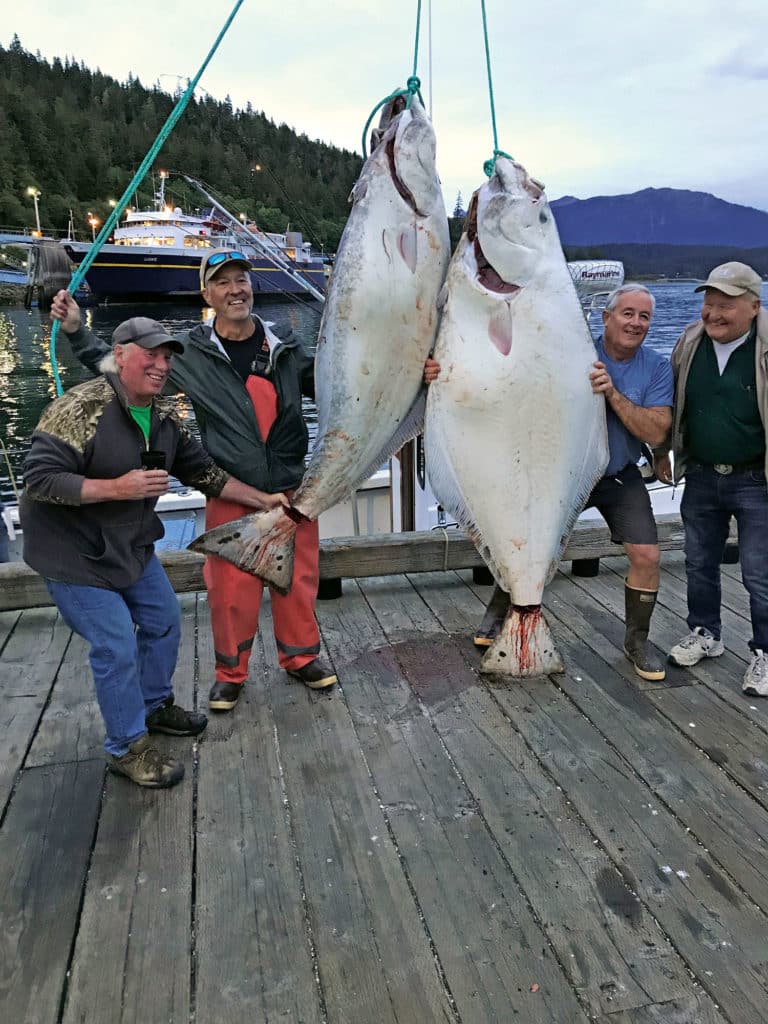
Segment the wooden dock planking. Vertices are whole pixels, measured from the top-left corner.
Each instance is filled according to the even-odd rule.
[[[545,931],[563,968],[592,1015],[670,999],[683,994],[688,985],[685,969],[670,946],[658,942],[656,922],[644,919],[639,906],[606,855],[595,846],[594,837],[574,815],[573,810],[496,704],[494,692],[478,685],[461,645],[442,644],[440,663],[430,664],[395,645],[399,660],[409,657],[411,683],[424,691],[429,714],[462,777],[473,792],[483,816]],[[431,580],[422,588],[420,578],[416,588],[438,616],[442,614],[441,589],[448,593],[449,583]],[[614,906],[599,898],[600,885],[610,894]],[[477,663],[477,654],[463,641],[467,656]],[[397,594],[404,602],[408,597],[401,589]]]
[[[260,637],[267,657],[270,694],[297,857],[307,901],[308,917],[328,1019],[341,1024],[389,1024],[405,1020],[454,1021],[449,994],[446,990],[406,878],[346,706],[339,693],[313,694],[272,666],[278,661],[267,609]]]
[[[312,694],[277,670],[268,601],[252,661],[251,680],[234,715],[215,716],[201,742],[158,738],[187,763],[186,781],[169,793],[143,792],[103,770],[101,730],[82,644],[50,609],[0,613],[0,682],[5,720],[0,736],[0,866],[7,880],[0,901],[2,1018],[36,1024],[277,1021],[287,1019],[313,1024],[483,1024],[516,1020],[529,1024],[764,1024],[768,992],[768,773],[761,754],[768,729],[768,703],[740,696],[749,624],[737,566],[723,567],[727,654],[653,685],[639,682],[621,653],[624,561],[610,557],[594,580],[559,575],[546,593],[547,616],[566,661],[566,675],[511,684],[480,678],[470,636],[491,589],[471,584],[471,571],[432,571],[346,583],[343,598],[318,605],[323,643],[342,680],[332,694]],[[214,667],[206,596],[182,596],[183,642],[174,686],[179,700],[204,707]],[[651,635],[662,652],[684,633],[684,573],[679,553],[670,551]]]
[[[13,623],[6,619],[7,631],[0,653],[0,689],[3,699],[0,703],[0,821],[18,774],[23,765],[70,638],[70,632],[53,609],[36,609],[13,615]]]
[[[198,771],[195,928],[196,934],[196,1012],[198,1021],[215,1021],[219,1024],[240,1024],[243,1020],[290,1021],[318,1024],[323,1020],[321,997],[316,980],[289,814],[284,797],[278,748],[265,679],[266,667],[258,649],[251,661],[250,680],[234,714],[212,714],[203,740]],[[198,643],[199,663],[199,696],[202,705],[213,680],[214,656],[206,599],[200,594]]]
[[[344,684],[344,695],[394,843],[404,864],[410,885],[461,1020],[507,1020],[516,1015],[530,1024],[556,1020],[580,1021],[585,1018],[552,953],[545,933],[521,893],[471,794],[452,765],[429,714],[425,713],[402,672],[398,645],[389,646],[382,624],[410,644],[416,635],[429,643],[440,642],[432,616],[432,635],[423,633],[425,605],[416,599],[413,621],[408,619],[409,604],[387,580],[367,581],[361,591],[353,584],[346,584],[343,600],[322,603],[320,618],[325,639]]]
[[[190,1004],[190,881],[193,875],[192,852],[193,789],[184,784],[175,791],[143,791],[111,773],[107,773],[103,801],[84,896],[63,1017],[64,1024],[79,1024],[83,1021],[113,1021],[128,1024],[150,1021],[188,1020]],[[182,597],[182,640],[174,685],[178,697],[188,701],[193,697],[196,617],[196,597]],[[184,758],[189,776],[193,749],[189,741],[172,740],[167,745]],[[100,718],[97,729],[100,745],[104,742]],[[60,756],[68,758],[71,751],[63,749]]]

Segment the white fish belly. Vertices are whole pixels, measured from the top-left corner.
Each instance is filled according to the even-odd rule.
[[[449,274],[450,297],[434,353],[442,367],[440,378],[429,392],[427,415],[427,459],[433,488],[440,499],[474,536],[497,578],[515,605],[536,605],[574,521],[608,460],[603,398],[592,394],[588,374],[596,353],[575,296],[535,281],[512,299],[487,295],[460,277],[452,281]],[[492,338],[500,332],[511,339],[508,355],[503,355]]]

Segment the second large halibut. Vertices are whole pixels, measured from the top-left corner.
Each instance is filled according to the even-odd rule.
[[[592,393],[588,375],[596,353],[560,245],[558,233],[542,187],[517,163],[498,157],[493,177],[474,194],[464,232],[450,266],[442,298],[443,314],[434,352],[442,371],[428,394],[426,425],[427,468],[435,495],[469,532],[501,587],[509,593],[512,604],[501,632],[483,659],[481,670],[517,676],[537,675],[562,670],[562,663],[541,612],[542,591],[557,564],[578,515],[608,462],[605,399]]]

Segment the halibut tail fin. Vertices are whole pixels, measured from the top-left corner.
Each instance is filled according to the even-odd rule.
[[[296,522],[283,507],[263,512],[257,512],[221,525],[207,531],[187,545],[189,550],[225,559],[243,571],[258,577],[282,594],[287,593],[291,586],[293,573]]]
[[[540,606],[513,606],[509,608],[498,636],[488,649],[480,664],[480,671],[485,674],[495,674],[519,678],[538,676],[564,672],[564,666]]]

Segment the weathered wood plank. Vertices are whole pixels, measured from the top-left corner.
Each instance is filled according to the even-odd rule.
[[[512,870],[500,853],[469,792],[457,774],[439,738],[399,668],[396,649],[390,649],[376,616],[391,623],[402,607],[399,590],[393,591],[390,583],[383,579],[365,583],[363,596],[354,584],[346,584],[343,600],[323,603],[318,610],[322,633],[344,685],[344,693],[389,828],[394,839],[461,1021],[506,1021],[514,1016],[531,1024],[584,1020],[584,1014],[549,948],[548,939],[520,892]],[[434,630],[435,621],[422,601],[414,601],[414,612],[403,628],[415,637],[425,625]]]
[[[598,656],[581,642],[581,638],[553,619],[552,628],[566,661],[566,676],[558,678],[570,695],[581,694],[574,707],[560,692],[545,689],[530,682],[516,690],[500,689],[496,693],[510,717],[541,756],[575,808],[585,820],[696,976],[730,1021],[759,1020],[768,992],[764,968],[766,915],[733,884],[734,866],[729,860],[726,868],[699,844],[685,827],[683,812],[690,813],[679,801],[658,802],[654,785],[638,787],[635,750],[644,747],[647,737],[630,718],[606,701],[602,687],[611,681]],[[688,773],[693,757],[683,758],[673,749],[658,770]],[[625,715],[628,735],[619,738],[606,726],[618,712]],[[695,778],[687,801],[694,804],[701,794]],[[611,743],[606,743],[600,732],[608,732]],[[620,680],[614,680],[613,689],[624,687]]]
[[[688,985],[686,972],[671,946],[659,938],[656,924],[643,911],[611,863],[579,821],[555,784],[548,778],[452,641],[441,639],[438,659],[434,656],[434,638],[398,643],[396,632],[388,636],[398,660],[451,757],[457,771],[472,794],[478,810],[545,931],[559,962],[591,1014],[667,1000],[684,994]],[[445,593],[451,615],[457,609],[446,577],[413,577],[417,593],[412,597],[401,586],[393,597],[403,619],[412,600],[433,610],[436,597]],[[375,611],[378,603],[368,583],[363,588]],[[612,908],[601,895],[604,889],[614,894]],[[477,606],[477,600],[467,591],[468,600]]]
[[[596,1024],[720,1024],[724,1019],[714,1006],[711,1000],[703,993],[699,996],[694,995],[688,998],[675,1000],[660,1004],[654,1004],[616,1013],[607,1014],[598,1018]],[[750,1024],[762,1024],[756,1020]]]
[[[7,639],[0,660],[0,817],[33,738],[69,639],[70,631],[54,610],[26,610],[20,618],[16,627]]]
[[[689,683],[703,675],[704,686],[681,685],[667,688],[652,687],[647,689],[649,699],[667,719],[764,807],[768,807],[768,765],[765,758],[768,726],[768,709],[764,702],[745,699],[740,690],[743,664],[727,654],[692,670],[681,671],[670,668],[669,675],[678,677],[681,682]],[[601,600],[609,611],[617,615],[621,613],[623,597],[623,579],[608,570],[602,573],[590,588]],[[660,611],[654,618],[654,632],[660,629],[667,636],[675,634],[675,627],[670,623],[673,617]],[[713,675],[718,681],[712,686]],[[662,582],[668,581],[666,572]]]
[[[267,607],[260,639],[265,651],[268,683],[296,852],[306,896],[306,908],[328,1020],[338,1024],[394,1024],[399,1021],[454,1022],[455,1017],[427,936],[391,836],[341,693],[314,695],[276,668],[276,651]]]
[[[90,866],[63,1019],[64,1024],[80,1024],[84,1021],[109,1021],[118,1024],[141,1024],[148,1021],[188,1021],[190,1007],[191,948],[190,943],[193,811],[192,740],[157,736],[154,743],[186,761],[185,781],[170,791],[146,791],[121,778],[108,773],[104,800]],[[177,694],[191,698],[194,679],[196,615],[194,597],[186,597],[182,605],[182,639],[175,681]],[[100,715],[92,736],[100,748],[104,738]],[[119,965],[119,970],[104,970],[104,964]],[[89,671],[86,684],[92,688]]]
[[[679,823],[676,807],[669,815],[619,754],[643,745],[645,736],[633,737],[637,726],[624,710],[604,705],[595,680],[602,679],[609,690],[622,683],[610,685],[610,671],[582,640],[582,631],[574,635],[552,616],[553,633],[566,659],[567,675],[556,677],[559,684],[584,694],[578,710],[556,689],[537,679],[522,683],[490,683],[494,696],[567,797],[608,852],[633,893],[637,893],[718,1004],[728,999],[735,1010],[731,1020],[752,1019],[768,988],[761,960],[765,959],[764,914],[732,884]],[[598,723],[621,714],[630,737],[608,744],[584,715]],[[440,586],[435,582],[428,593],[419,577],[416,586],[441,619]],[[602,886],[597,886],[598,898],[612,907],[607,875],[602,875]],[[471,665],[478,657],[465,640],[459,649]],[[447,616],[454,615],[456,600],[451,596]],[[614,905],[619,911],[628,905],[617,900]],[[619,1009],[616,1005],[604,1008],[606,1013]],[[673,873],[682,870],[684,879]]]
[[[58,672],[50,699],[46,706],[25,763],[28,768],[97,758],[103,761],[104,728],[95,694],[88,659],[88,645],[80,636],[73,634]]]
[[[19,619],[20,615],[19,611],[0,612],[0,655],[2,652],[3,648],[14,629]]]
[[[321,541],[320,570],[321,579],[358,578],[401,573],[470,568],[484,564],[470,539],[460,530],[441,530],[328,539]],[[40,577],[23,563],[0,564],[0,611],[51,605],[50,598]],[[609,532],[604,525],[588,521],[577,523],[564,555],[564,560],[585,559],[621,554],[622,548],[610,542]],[[204,590],[202,574],[203,557],[188,551],[163,551],[159,556],[177,593]],[[660,546],[666,551],[682,547],[682,530],[678,515],[658,517]]]
[[[716,764],[701,755],[693,741],[673,727],[629,678],[619,684],[612,668],[621,666],[624,657],[606,639],[604,634],[614,628],[610,613],[591,604],[583,607],[584,594],[572,581],[561,576],[554,580],[548,592],[546,607],[581,640],[571,656],[579,667],[592,651],[603,661],[600,671],[592,670],[595,690],[590,694],[567,673],[560,682],[561,687],[596,725],[613,746],[622,751],[634,770],[645,781],[653,792],[723,865],[757,904],[768,911],[768,862],[764,854],[768,843],[768,813],[731,781]]]
[[[58,1019],[60,1001],[64,989],[73,934],[77,927],[78,912],[101,795],[104,767],[94,762],[84,764],[34,769],[23,773],[0,834],[0,871],[4,880],[0,890],[0,1000],[3,1021],[31,1024],[50,1024]]]
[[[200,752],[198,779],[195,930],[196,934],[196,1019],[224,1024],[286,1020],[312,1024],[323,1020],[320,992],[315,980],[312,953],[287,810],[284,802],[279,758],[264,680],[264,664],[258,649],[251,660],[250,681],[234,712],[212,716]],[[213,650],[207,601],[201,599],[198,631],[200,675],[199,696],[203,706],[212,679]]]

